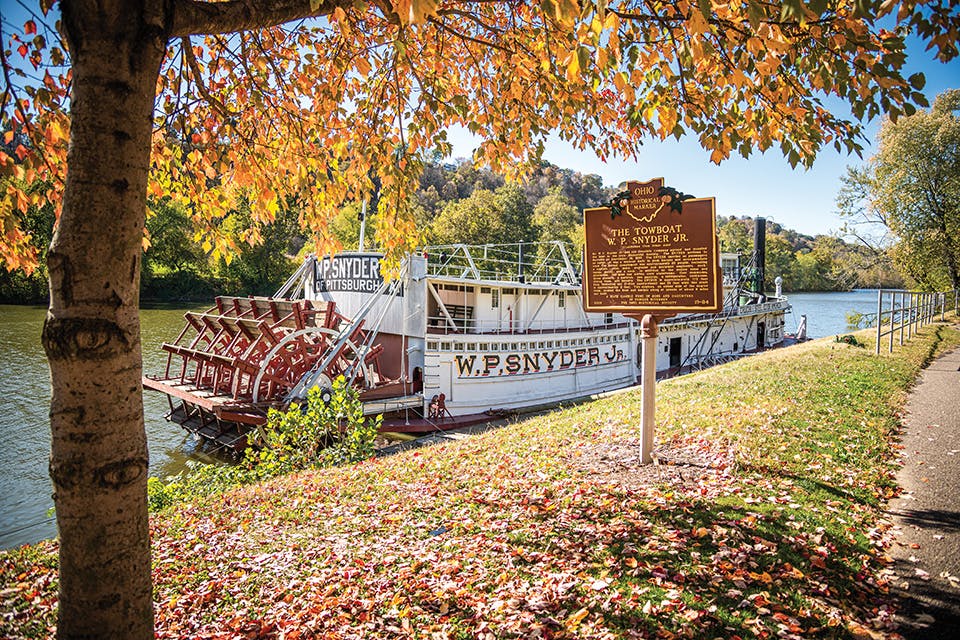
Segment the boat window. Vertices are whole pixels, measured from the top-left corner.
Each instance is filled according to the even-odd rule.
[[[547,341],[546,344],[546,348],[553,348],[554,344],[554,342],[552,341]]]
[[[456,351],[463,351],[463,343],[453,343],[453,350]]]
[[[514,295],[515,293],[515,289],[511,288],[507,288],[503,289],[503,294],[506,295]]]
[[[493,289],[491,293],[491,308],[498,308],[500,301],[500,289]]]
[[[527,343],[525,342],[520,342],[518,348],[520,349],[519,350],[523,351],[527,349]]]
[[[565,307],[565,291],[559,291],[558,294],[558,307],[562,308]]]
[[[467,350],[470,351],[475,351],[476,349],[476,343],[467,343]]]
[[[477,346],[479,346],[479,351],[487,351],[488,349],[488,345],[484,343],[481,343]]]
[[[612,324],[613,322],[613,314],[611,313],[606,313],[604,317],[604,320],[605,324]]]
[[[438,344],[437,342],[428,342],[427,345],[427,349],[430,350],[437,350]]]
[[[481,287],[480,289],[480,293],[483,294],[487,294],[491,293],[491,288],[489,287]]]
[[[501,351],[508,351],[510,350],[509,345],[505,343],[501,343],[500,347]]]
[[[543,349],[544,347],[544,341],[543,343],[542,341],[537,343],[537,348],[539,349]]]
[[[441,343],[440,351],[450,351],[450,343],[444,342],[445,343]]]

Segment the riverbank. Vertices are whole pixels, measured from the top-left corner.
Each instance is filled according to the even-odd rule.
[[[933,354],[960,343],[960,331],[929,324],[915,340],[890,355],[825,339],[758,355],[658,385],[658,466],[637,465],[640,393],[633,391],[521,422],[459,442],[410,451],[345,468],[299,474],[170,509],[152,518],[156,612],[159,637],[195,637],[205,634],[274,637],[293,630],[322,637],[505,637],[537,633],[547,637],[621,637],[669,634],[690,637],[855,635],[892,632],[895,604],[891,591],[884,502],[896,493],[894,440],[906,391]],[[54,622],[56,543],[49,542],[0,555],[0,635],[44,637]],[[859,332],[860,339],[870,345],[870,332]]]

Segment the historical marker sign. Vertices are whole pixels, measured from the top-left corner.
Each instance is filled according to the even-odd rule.
[[[661,196],[662,178],[643,183],[628,183],[630,195],[620,215],[612,217],[610,207],[584,210],[585,244],[583,283],[584,306],[587,311],[652,314],[661,317],[688,312],[720,312],[723,303],[722,282],[716,236],[715,206],[713,198],[688,199],[682,202],[682,212],[670,207],[671,196]]]

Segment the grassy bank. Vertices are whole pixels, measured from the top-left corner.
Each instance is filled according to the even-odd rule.
[[[920,367],[939,350],[960,344],[960,331],[930,325],[914,341],[890,355],[825,340],[767,353],[658,385],[658,466],[637,466],[640,395],[634,391],[534,418],[465,441],[408,452],[348,467],[294,475],[166,510],[153,518],[155,600],[160,637],[516,637],[865,637],[890,631],[891,605],[887,593],[881,504],[893,493],[898,413]],[[56,591],[55,542],[0,555],[0,635],[45,636],[53,623]]]

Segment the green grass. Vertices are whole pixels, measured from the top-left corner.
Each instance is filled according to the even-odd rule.
[[[158,632],[161,637],[280,635],[292,632],[323,637],[684,637],[859,636],[890,631],[891,602],[886,585],[884,501],[895,493],[896,432],[905,396],[922,365],[939,351],[960,344],[960,334],[954,328],[931,326],[892,355],[823,340],[767,353],[658,385],[657,435],[669,462],[672,450],[694,451],[715,469],[700,480],[664,485],[627,467],[596,473],[596,451],[635,446],[639,438],[640,394],[633,391],[531,419],[463,441],[345,467],[298,474],[170,508],[152,518]],[[43,637],[54,623],[55,545],[50,543],[1,555],[0,635]]]

